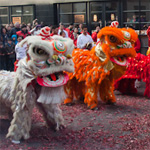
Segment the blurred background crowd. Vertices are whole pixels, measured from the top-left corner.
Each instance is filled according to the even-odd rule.
[[[40,29],[45,26],[43,22],[39,23],[37,18],[32,23],[24,24],[26,23],[19,24],[17,21],[14,25],[13,23],[5,25],[6,26],[1,26],[0,33],[0,70],[6,70],[13,71],[14,69],[14,61],[18,61],[26,56],[26,52],[27,46],[20,47],[18,44],[19,42],[28,36],[38,35],[40,33]],[[95,25],[95,30],[90,34],[86,25],[84,24],[75,25],[72,23],[69,24],[69,26],[65,26],[62,22],[58,24],[60,25],[50,25],[50,34],[51,36],[55,35],[59,35],[65,38],[71,38],[74,42],[75,48],[87,49],[91,49],[95,44],[97,41],[97,34],[100,30],[101,29],[100,24]],[[137,51],[140,51],[140,42],[138,39],[137,46],[138,46]],[[147,31],[147,34],[150,40],[150,29],[148,33]]]
[[[40,33],[40,29],[45,26],[43,22],[39,23],[37,19],[34,19],[32,23],[24,24],[26,23],[19,24],[17,21],[14,25],[13,23],[5,25],[6,26],[1,26],[0,33],[0,70],[6,70],[13,71],[14,69],[14,62],[26,56],[25,55],[26,46],[22,47],[19,47],[18,44],[20,41],[28,36],[37,35]],[[75,25],[72,23],[70,23],[68,27],[65,27],[63,23],[58,24],[60,25],[51,25],[49,26],[51,30],[50,29],[51,36],[55,35],[59,35],[65,38],[71,38],[74,42],[75,47],[77,47],[85,49],[87,45],[85,45],[89,42],[92,43],[97,42],[97,33],[98,33],[100,29],[99,25],[97,25],[95,31],[94,31],[91,36],[90,34],[87,30],[87,26],[82,24],[76,25]],[[80,34],[81,34],[85,35],[86,41],[85,38],[82,44],[82,39],[79,40],[81,41],[77,43],[77,40]],[[84,31],[83,29],[84,27]]]

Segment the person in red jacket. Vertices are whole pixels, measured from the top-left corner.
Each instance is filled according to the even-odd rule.
[[[97,35],[100,30],[100,26],[96,26],[96,28],[95,32],[92,33],[92,38],[95,43],[97,42]]]
[[[73,37],[75,48],[77,48],[77,39],[80,34],[80,32],[78,32],[78,27],[76,25],[74,28]]]
[[[68,28],[65,28],[65,29],[68,33],[68,37],[69,37],[74,40],[73,37],[73,30],[74,26],[73,23],[70,23]]]
[[[148,42],[148,47],[150,47],[150,25],[147,30]]]
[[[29,35],[31,35],[30,32],[29,33],[25,24],[24,23],[21,27],[21,31],[16,32],[17,36],[23,36],[21,37],[25,38]]]

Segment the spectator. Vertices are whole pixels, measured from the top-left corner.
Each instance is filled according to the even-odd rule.
[[[79,24],[78,32],[79,30],[80,34],[82,32],[82,28],[83,24]]]
[[[29,34],[30,36],[30,31],[29,33],[25,24],[24,23],[21,27],[21,31],[19,31],[15,34],[17,34],[17,36],[23,36],[21,37],[26,38]]]
[[[50,36],[57,35],[58,33],[58,26],[54,25],[55,26],[51,26],[51,32]]]
[[[92,38],[94,42],[97,42],[97,35],[100,30],[100,27],[98,26],[96,26],[96,28],[95,32],[92,33]]]
[[[73,37],[75,48],[77,45],[77,39],[80,34],[78,31],[78,27],[76,27],[74,28]]]
[[[60,32],[64,31],[65,33],[65,37],[68,37],[68,33],[64,28],[64,27],[63,23],[60,23],[59,26],[58,35],[60,35]]]
[[[40,31],[42,27],[41,25],[37,25],[36,28],[36,29],[34,33],[34,35],[36,35],[40,34]]]
[[[11,39],[14,43],[16,45],[18,43],[17,39],[17,35],[12,35]]]
[[[136,15],[133,15],[133,16],[130,22],[131,22],[134,29],[137,29],[138,28],[138,24],[136,24],[137,20],[137,19]]]
[[[93,40],[91,36],[87,34],[87,27],[88,26],[84,25],[82,27],[82,34],[79,35],[77,41],[77,47],[82,49],[86,49],[90,50],[93,46]]]
[[[19,60],[24,59],[22,58],[26,57],[27,46],[26,42],[23,46],[20,46],[19,44],[23,39],[23,37],[22,36],[18,36],[17,41],[18,39],[18,42],[16,46],[15,46],[16,60],[14,64],[14,71],[16,71],[18,67],[18,64]]]
[[[66,35],[64,31],[61,31],[60,33],[60,37],[61,35],[64,39],[66,36]]]
[[[12,21],[10,24],[11,29],[12,28],[14,28],[14,25]]]
[[[6,70],[7,69],[6,66],[6,51],[4,45],[3,47],[3,43],[4,42],[0,41],[0,70]]]
[[[6,62],[7,64],[7,70],[12,71],[14,70],[15,54],[15,45],[12,41],[11,38],[9,38],[7,43],[5,47],[7,52]]]
[[[32,28],[31,23],[29,23],[28,22],[27,27],[28,32],[30,32],[30,31]]]
[[[11,38],[11,31],[12,29],[10,25],[8,23],[6,26],[8,38]]]
[[[83,32],[82,30],[83,30],[82,28],[80,34],[84,33]],[[87,32],[88,35],[91,35],[89,34],[91,33]],[[83,24],[82,27],[84,26]],[[78,30],[79,30],[79,29],[78,28]]]
[[[41,29],[41,25],[38,25],[31,30],[30,31],[31,34],[34,35],[38,35],[39,34]]]
[[[74,29],[73,23],[70,23],[68,28],[66,28],[67,33],[68,31],[68,35],[72,40],[73,38],[73,27]]]
[[[39,23],[38,24],[38,19],[34,19],[36,20],[33,20],[33,28],[37,26]]]
[[[15,34],[16,34],[16,32],[20,31],[20,25],[17,21],[14,25],[14,29],[13,27],[11,31],[11,36]]]
[[[0,39],[3,43],[3,46],[4,48],[8,40],[7,29],[4,27],[2,27],[1,30],[1,35]]]
[[[17,40],[18,42],[16,46],[15,46],[16,60],[19,60],[24,58],[25,57],[26,57],[27,44],[25,44],[22,46],[19,45],[19,44],[23,39],[23,37],[22,36],[18,36]]]
[[[132,24],[133,23],[137,22],[136,15],[133,15],[132,19],[131,20]]]

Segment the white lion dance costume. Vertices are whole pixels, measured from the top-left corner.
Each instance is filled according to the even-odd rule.
[[[31,126],[31,120],[32,110],[35,105],[37,106],[42,114],[44,119],[48,125],[54,124],[56,127],[56,131],[64,127],[64,122],[61,111],[58,104],[62,102],[65,97],[63,89],[63,85],[66,84],[69,79],[68,75],[64,71],[70,72],[74,72],[74,66],[71,57],[72,52],[74,48],[74,45],[72,40],[68,38],[64,38],[57,36],[50,37],[49,34],[50,29],[47,27],[41,29],[41,34],[38,36],[30,36],[24,39],[20,44],[22,45],[25,43],[28,45],[27,56],[26,58],[19,61],[17,71],[15,72],[0,71],[0,104],[1,108],[0,110],[0,114],[7,115],[12,118],[11,124],[8,131],[7,137],[11,138],[12,142],[19,143],[21,138],[28,139]]]

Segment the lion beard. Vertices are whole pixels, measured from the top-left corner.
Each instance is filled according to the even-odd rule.
[[[66,95],[64,91],[63,86],[59,86],[61,87],[52,87],[54,88],[46,87],[42,87],[41,90],[40,94],[37,100],[37,102],[47,104],[54,104],[61,103],[66,97]]]

